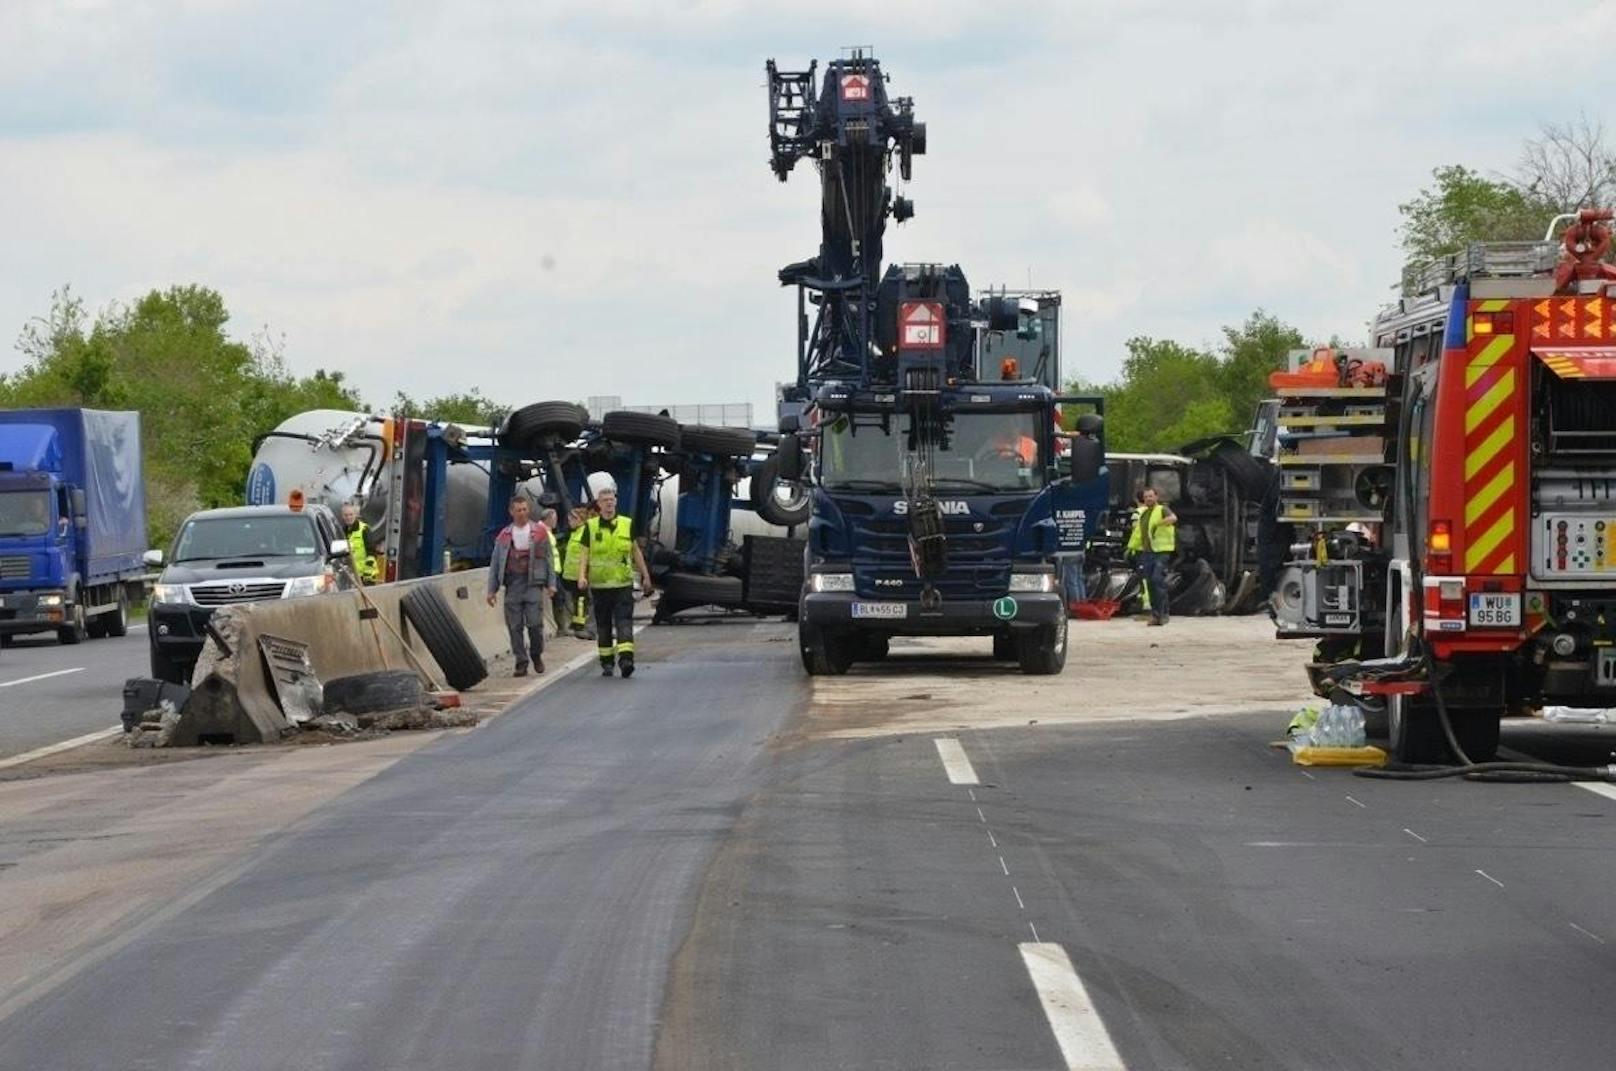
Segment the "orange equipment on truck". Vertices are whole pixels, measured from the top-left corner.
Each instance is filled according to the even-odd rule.
[[[1273,601],[1281,636],[1317,636],[1337,659],[1385,659],[1357,678],[1359,690],[1388,695],[1388,728],[1394,757],[1407,762],[1441,761],[1451,753],[1436,711],[1439,698],[1459,745],[1472,761],[1490,759],[1497,748],[1500,718],[1538,704],[1616,707],[1616,268],[1603,261],[1610,245],[1609,210],[1583,210],[1559,242],[1480,243],[1420,270],[1413,294],[1380,313],[1373,328],[1374,343],[1392,358],[1382,420],[1363,440],[1383,445],[1378,545],[1357,533],[1317,526],[1326,553],[1321,561],[1313,540],[1298,543]],[[1315,666],[1315,679],[1339,680],[1327,667]]]

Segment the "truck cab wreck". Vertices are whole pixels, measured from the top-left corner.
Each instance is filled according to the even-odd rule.
[[[889,98],[878,61],[858,51],[829,64],[822,85],[815,86],[815,69],[787,74],[769,64],[774,171],[784,181],[798,158],[814,158],[823,185],[822,240],[819,255],[781,270],[780,281],[799,290],[797,382],[782,391],[781,475],[813,486],[798,641],[809,674],[842,674],[856,661],[882,659],[896,635],[976,635],[992,638],[995,657],[1016,660],[1027,673],[1059,673],[1066,659],[1066,616],[1057,569],[1059,555],[1080,553],[1106,502],[1100,398],[1060,396],[1059,293],[994,291],[974,296],[959,266],[917,262],[880,269],[885,220],[912,217],[914,205],[885,184],[894,161],[905,179],[927,142],[908,98]],[[1056,436],[1061,403],[1081,412],[1076,434]]]

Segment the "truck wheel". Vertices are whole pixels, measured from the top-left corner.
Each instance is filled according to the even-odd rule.
[[[681,433],[681,446],[685,451],[710,454],[719,457],[742,457],[751,455],[757,444],[756,435],[751,431],[743,428],[685,425]]]
[[[1065,664],[1067,651],[1067,625],[1064,616],[1056,625],[1043,626],[1017,637],[1018,659],[1022,672],[1031,675],[1052,675],[1060,673]]]
[[[127,594],[120,585],[115,608],[98,616],[96,623],[99,627],[99,636],[117,638],[127,635],[127,613],[128,609]]]
[[[546,401],[532,404],[516,410],[508,416],[498,432],[499,445],[523,449],[535,447],[545,440],[568,442],[578,438],[588,420],[588,411],[573,402],[561,401]]]
[[[602,429],[606,438],[617,443],[658,447],[670,450],[678,449],[681,443],[681,426],[669,416],[621,410],[606,413],[602,420]]]
[[[1448,758],[1448,750],[1434,706],[1427,702],[1422,703],[1409,696],[1393,695],[1388,700],[1388,727],[1389,749],[1393,758],[1400,763],[1415,765],[1440,764]]]
[[[384,670],[339,677],[324,683],[322,712],[358,714],[409,709],[420,706],[425,695],[419,675],[409,670]]]
[[[454,617],[445,597],[437,588],[423,585],[412,588],[402,599],[403,612],[443,671],[447,683],[457,690],[469,689],[487,677],[487,667],[475,644],[462,624]]]
[[[789,528],[807,523],[811,515],[812,500],[800,484],[782,484],[779,478],[779,458],[771,455],[751,476],[750,495],[754,507],[760,518],[771,524]],[[779,492],[783,489],[793,492],[790,498],[782,498]]]
[[[57,632],[59,643],[66,645],[75,645],[81,643],[87,636],[87,624],[82,604],[74,604],[72,621],[66,626],[59,628]]]
[[[853,647],[848,637],[816,626],[799,624],[799,643],[804,667],[809,676],[834,675],[845,674],[853,662]]]
[[[709,576],[701,574],[681,572],[670,572],[661,580],[664,597],[674,602],[689,606],[710,605],[724,607],[740,606],[743,601],[743,584],[740,578],[731,576]]]

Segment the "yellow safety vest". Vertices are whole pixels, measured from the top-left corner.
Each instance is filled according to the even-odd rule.
[[[580,549],[582,545],[582,538],[586,527],[582,525],[570,531],[560,573],[564,580],[576,582],[579,576]]]
[[[1141,545],[1148,531],[1149,549],[1157,553],[1165,553],[1173,551],[1176,547],[1176,525],[1164,525],[1159,523],[1166,506],[1159,504],[1146,510],[1142,510],[1135,530],[1140,533]]]
[[[356,572],[362,583],[375,583],[380,577],[380,570],[377,560],[369,551],[367,537],[369,529],[366,522],[358,521],[354,530],[346,536],[350,549],[351,558]]]
[[[591,518],[587,523],[589,538],[589,584],[596,588],[618,588],[632,586],[634,580],[632,523],[629,517],[619,515],[605,524],[600,517]]]

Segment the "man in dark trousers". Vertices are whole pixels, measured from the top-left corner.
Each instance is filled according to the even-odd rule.
[[[515,664],[514,677],[527,676],[530,656],[535,673],[543,673],[545,669],[542,659],[545,609],[556,590],[556,577],[550,543],[551,534],[542,523],[534,523],[531,518],[531,504],[525,496],[519,495],[510,500],[509,511],[512,523],[500,531],[496,538],[488,576],[486,597],[489,606],[495,605],[499,587],[505,587],[504,614]],[[524,644],[524,629],[528,639]]]
[[[648,598],[653,592],[651,577],[640,548],[633,537],[631,518],[617,514],[616,486],[603,482],[596,494],[599,515],[587,521],[581,537],[578,586],[591,597],[597,634],[597,650],[603,676],[612,677],[614,662],[625,679],[634,673],[633,588],[636,571],[642,579],[644,593]]]

